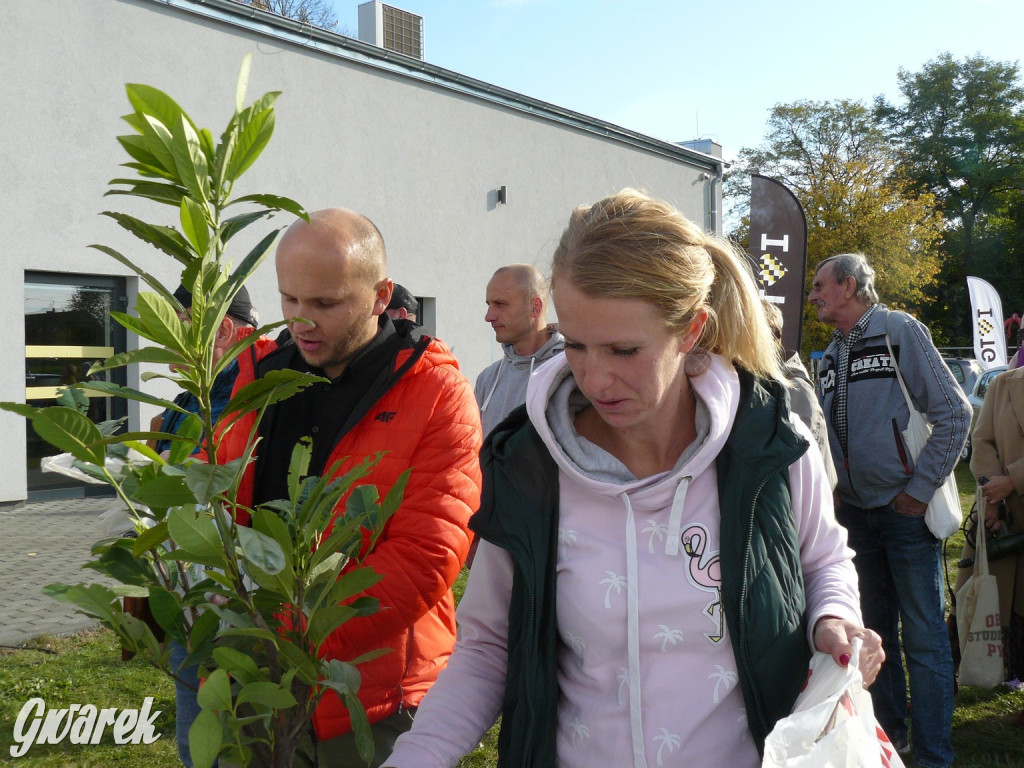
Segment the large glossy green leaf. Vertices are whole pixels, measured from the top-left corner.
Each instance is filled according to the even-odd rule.
[[[320,647],[330,634],[347,621],[357,615],[357,611],[352,607],[345,605],[325,605],[316,611],[309,622],[307,631],[310,641],[314,647]]]
[[[325,559],[334,553],[341,553],[350,558],[354,558],[358,556],[362,548],[363,540],[361,526],[357,520],[347,520],[345,515],[336,519],[335,525],[329,537],[323,540],[311,559],[312,565],[317,566]]]
[[[310,570],[309,579],[311,583],[315,583],[322,578],[326,577],[331,585],[335,583],[341,570],[348,561],[348,557],[344,553],[338,552],[331,552],[328,557],[317,563],[315,567]]]
[[[201,710],[189,729],[189,747],[190,755],[194,768],[211,768],[219,753],[223,742],[223,729],[220,718],[213,710]]]
[[[109,211],[105,211],[101,214],[113,219],[125,229],[140,239],[171,256],[183,264],[188,265],[198,256],[182,235],[175,228],[150,224],[127,214]]]
[[[240,414],[248,413],[284,399],[319,381],[327,381],[324,378],[288,369],[267,372],[264,376],[244,386],[235,393],[225,408],[225,413]]]
[[[144,586],[151,584],[154,578],[154,574],[148,561],[139,559],[134,556],[132,547],[134,539],[120,538],[109,546],[104,547],[98,552],[99,556],[97,560],[87,562],[84,567],[103,573],[123,583]]]
[[[99,380],[93,380],[80,383],[79,388],[88,392],[93,392],[107,396],[122,397],[134,401],[156,406],[163,410],[168,408],[187,414],[187,410],[179,406],[173,401],[160,398],[140,390],[110,382]]]
[[[361,681],[359,672],[353,665],[337,660],[332,660],[324,665],[323,684],[337,691],[341,697],[349,713],[358,751],[362,760],[369,765],[374,751],[374,742],[366,712],[357,694]]]
[[[8,402],[0,402],[0,409],[17,414],[28,419],[33,419],[41,409],[24,403]]]
[[[321,664],[321,674],[324,684],[341,694],[358,692],[361,682],[361,675],[358,669],[353,665],[337,659],[330,659]]]
[[[221,242],[225,244],[235,235],[251,224],[256,222],[271,215],[271,211],[259,210],[228,218],[222,222],[220,236]]]
[[[376,509],[379,499],[378,489],[372,485],[362,485],[354,489],[346,501],[346,517],[351,520],[367,520]]]
[[[223,606],[213,605],[209,608],[213,612],[224,622],[230,626],[236,628],[249,629],[254,628],[252,620],[246,615]]]
[[[163,653],[152,631],[146,623],[129,614],[121,612],[116,612],[108,624],[118,635],[124,646],[137,652],[144,651],[153,659],[158,659],[162,657]]]
[[[238,695],[236,701],[238,705],[245,703],[259,704],[271,709],[281,709],[296,706],[297,702],[292,694],[276,683],[264,681],[258,681],[244,685]]]
[[[301,437],[292,450],[287,477],[288,481],[289,498],[297,503],[299,497],[299,489],[303,480],[307,475],[312,452],[312,440],[308,437]]]
[[[150,608],[154,618],[161,627],[174,639],[183,644],[187,642],[187,637],[184,619],[184,610],[179,596],[162,587],[154,586],[150,588],[149,599]]]
[[[256,662],[248,655],[230,647],[219,647],[213,650],[213,657],[219,667],[224,669],[235,678],[244,683],[260,678],[261,674]],[[243,679],[243,674],[248,676],[248,679]]]
[[[296,672],[300,680],[307,684],[313,684],[317,682],[319,664],[315,657],[307,653],[301,648],[291,643],[281,643],[278,650],[280,655],[286,659],[288,666]]]
[[[94,374],[102,371],[116,368],[135,363],[150,363],[164,365],[187,365],[187,361],[180,354],[162,347],[151,346],[133,350],[113,356],[92,367],[90,371]]]
[[[228,205],[233,205],[243,203],[255,203],[273,210],[279,210],[291,213],[298,217],[308,221],[308,212],[298,202],[286,197],[267,194],[250,194],[233,199]]]
[[[292,565],[292,551],[294,546],[292,536],[286,523],[271,509],[264,507],[260,507],[253,512],[252,521],[252,528],[274,539],[281,548],[285,559],[284,568],[290,569]]]
[[[225,182],[225,172],[232,155],[237,138],[237,131],[229,129],[221,137],[221,141],[216,147],[213,167],[212,182],[216,191],[216,196],[223,201],[223,196],[227,195],[232,185]]]
[[[165,169],[173,175],[170,180],[188,187],[181,178],[175,162],[172,147],[173,137],[169,127],[156,118],[149,115],[143,115],[139,121],[140,131],[145,139],[150,150]]]
[[[141,163],[127,162],[121,164],[123,167],[133,169],[141,176],[147,178],[155,178],[165,179],[173,183],[176,183],[176,175],[163,172],[159,169]]]
[[[269,335],[270,331],[285,325],[287,321],[283,320],[262,325],[255,332],[246,335],[227,349],[213,369],[213,377],[217,376],[244,352],[252,346],[259,342],[260,338]]]
[[[230,463],[221,465],[208,464],[200,462],[191,463],[186,469],[185,480],[196,501],[201,504],[208,504],[214,497],[230,488],[235,481],[239,466],[237,460]]]
[[[209,175],[206,157],[202,148],[200,139],[194,125],[183,116],[178,124],[170,126],[172,133],[171,148],[177,170],[182,183],[196,202],[205,203],[209,198]]]
[[[140,173],[146,176],[161,178],[171,181],[174,179],[174,174],[169,173],[163,166],[160,160],[151,150],[150,142],[145,135],[123,135],[116,138],[128,154],[137,162],[122,164],[126,167],[131,167]],[[124,118],[134,123],[139,117],[133,116]]]
[[[253,115],[251,120],[240,132],[232,155],[225,171],[225,180],[235,181],[255,162],[270,140],[274,131],[275,117],[272,109],[267,109],[257,114]]]
[[[163,473],[159,475],[142,479],[134,493],[134,497],[138,502],[155,509],[165,509],[185,505],[195,505],[195,499],[184,478]],[[181,546],[183,545],[174,537],[176,542]]]
[[[170,510],[168,514],[169,532],[177,545],[192,554],[211,558],[217,561],[209,564],[224,566],[224,556],[222,544],[215,524],[209,512],[205,510],[196,513],[195,508],[182,507]]]
[[[190,652],[185,662],[186,666],[194,666],[208,658],[213,648],[213,643],[220,624],[218,615],[211,611],[200,612],[198,618],[193,625],[189,637],[189,646]]]
[[[104,621],[113,621],[115,613],[122,614],[122,609],[121,605],[113,591],[109,588],[100,584],[78,585],[51,584],[43,587],[43,593],[61,602],[68,603],[76,606],[82,613]]]
[[[286,561],[281,547],[274,539],[267,535],[251,528],[239,527],[237,531],[239,543],[245,557],[259,569],[271,575],[277,574],[285,567]]]
[[[252,53],[248,52],[243,58],[236,85],[235,102],[235,112],[240,112],[244,109],[246,94],[249,83],[252,59]]]
[[[356,568],[340,576],[328,591],[327,604],[341,603],[348,600],[355,595],[364,592],[381,580],[382,576],[367,566]]]
[[[63,452],[70,453],[79,460],[102,466],[105,460],[105,451],[102,443],[103,437],[94,423],[85,415],[75,409],[57,406],[42,409],[35,414],[32,425],[39,436]]]
[[[116,311],[110,311],[110,317],[127,330],[149,340],[158,341],[152,337],[148,328],[142,320],[136,316]]]
[[[138,114],[130,114],[122,118],[138,132],[137,142],[132,143],[122,142],[122,146],[143,165],[148,175],[160,177],[176,183],[180,183],[169,146],[169,133],[164,125],[152,117]],[[138,148],[137,152],[132,151],[131,146]],[[146,160],[147,156],[152,162]]]
[[[200,145],[206,160],[207,168],[214,162],[215,152],[215,146],[212,134],[207,128],[198,129],[198,136]]]
[[[165,542],[169,535],[168,527],[166,521],[162,521],[155,525],[144,530],[132,541],[132,552],[134,557],[139,558],[147,551],[157,547]]]
[[[173,305],[157,294],[142,291],[138,296],[136,307],[139,314],[139,320],[147,331],[145,335],[160,344],[182,354],[187,356],[187,344],[182,322],[179,318]]]
[[[133,180],[131,179],[117,178],[109,181],[107,185],[124,184],[127,189],[109,189],[103,196],[126,195],[145,198],[179,208],[183,198],[187,193],[186,189],[176,184]]]
[[[183,197],[179,209],[182,232],[191,243],[197,253],[205,253],[209,244],[210,236],[209,223],[206,216],[205,209],[190,197]]]
[[[173,299],[172,295],[160,281],[137,265],[132,260],[110,247],[98,244],[92,244],[89,247],[105,253],[133,271],[143,279],[149,287],[166,298],[170,301]]]
[[[202,420],[194,414],[190,414],[179,423],[175,439],[171,441],[170,451],[167,459],[170,464],[179,464],[194,452],[199,443],[203,430]],[[186,483],[189,480],[186,475]]]
[[[281,94],[281,91],[271,91],[264,94],[255,100],[247,107],[233,115],[228,124],[227,132],[237,134],[244,132],[253,120],[257,116],[272,108]]]
[[[229,676],[226,670],[217,668],[211,672],[200,687],[197,696],[198,702],[202,708],[217,711],[229,711],[233,710]]]
[[[174,99],[164,92],[150,85],[134,83],[128,83],[126,87],[126,92],[133,109],[141,115],[148,115],[154,117],[166,126],[175,126],[183,117],[195,132],[196,127],[187,114],[177,103]]]

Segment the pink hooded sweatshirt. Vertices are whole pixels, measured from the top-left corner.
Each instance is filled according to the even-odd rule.
[[[698,397],[697,438],[670,471],[638,480],[621,463],[576,433],[571,418],[584,403],[563,356],[542,365],[530,381],[527,399],[528,414],[559,468],[560,498],[557,598],[558,624],[562,644],[559,675],[560,700],[557,749],[559,765],[568,768],[665,766],[755,768],[761,763],[748,730],[735,659],[722,612],[718,560],[719,511],[715,459],[731,430],[740,386],[734,367],[714,355],[708,370],[690,380]],[[413,729],[399,739],[387,766],[398,768],[454,766],[462,755],[472,750],[500,713],[506,662],[506,639],[513,564],[505,551],[482,540],[458,614],[461,636],[448,666],[420,706]],[[809,629],[826,614],[861,624],[857,579],[845,531],[834,520],[831,492],[819,451],[809,449],[788,471],[805,581]],[[799,429],[813,446],[809,430],[794,416]]]

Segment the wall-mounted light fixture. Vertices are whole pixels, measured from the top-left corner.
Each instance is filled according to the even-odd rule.
[[[507,204],[507,189],[505,185],[501,185],[497,191],[497,199],[499,204]]]

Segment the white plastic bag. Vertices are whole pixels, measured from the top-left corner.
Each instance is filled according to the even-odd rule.
[[[797,700],[791,715],[779,721],[766,739],[762,768],[903,768],[903,762],[875,718],[870,696],[863,686],[863,680],[857,665],[861,644],[860,638],[855,638],[852,644],[853,652],[849,665],[844,668],[835,663],[830,655],[816,652],[811,659],[807,683]]]

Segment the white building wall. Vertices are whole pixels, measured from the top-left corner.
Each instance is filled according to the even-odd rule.
[[[7,5],[0,31],[0,192],[6,208],[0,219],[0,315],[5,329],[0,372],[0,400],[23,400],[24,270],[126,275],[131,273],[87,244],[104,243],[131,255],[170,285],[177,282],[176,263],[126,234],[100,211],[119,210],[170,226],[177,223],[173,209],[120,196],[102,198],[109,179],[131,175],[118,165],[127,159],[114,137],[131,131],[118,117],[130,111],[123,87],[126,82],[146,83],[165,90],[216,137],[231,113],[238,67],[246,53],[254,53],[248,99],[279,89],[275,138],[235,192],[263,192],[291,196],[311,210],[338,205],[364,212],[379,226],[388,247],[390,276],[418,295],[436,298],[436,333],[450,344],[471,380],[501,353],[483,319],[485,282],[499,265],[517,261],[536,264],[544,271],[572,208],[631,185],[671,201],[695,221],[706,221],[709,178],[715,161],[684,153],[642,148],[559,123],[521,103],[507,106],[447,87],[451,82],[434,72],[431,82],[357,51],[346,59],[331,53],[327,42],[281,30],[274,37],[243,25],[266,29],[265,16],[230,18],[218,2],[138,0],[35,0]],[[25,498],[24,425],[21,418],[0,412],[0,460],[7,469],[0,480],[0,502]],[[264,322],[281,318],[272,260],[263,264],[248,288]],[[253,235],[233,250],[236,263],[268,228],[255,225]],[[154,411],[131,412],[133,429]],[[497,187],[507,186],[508,205],[497,203]],[[128,384],[139,387],[138,371],[131,371]],[[139,285],[129,280],[130,302]],[[280,38],[289,34],[306,45]]]

